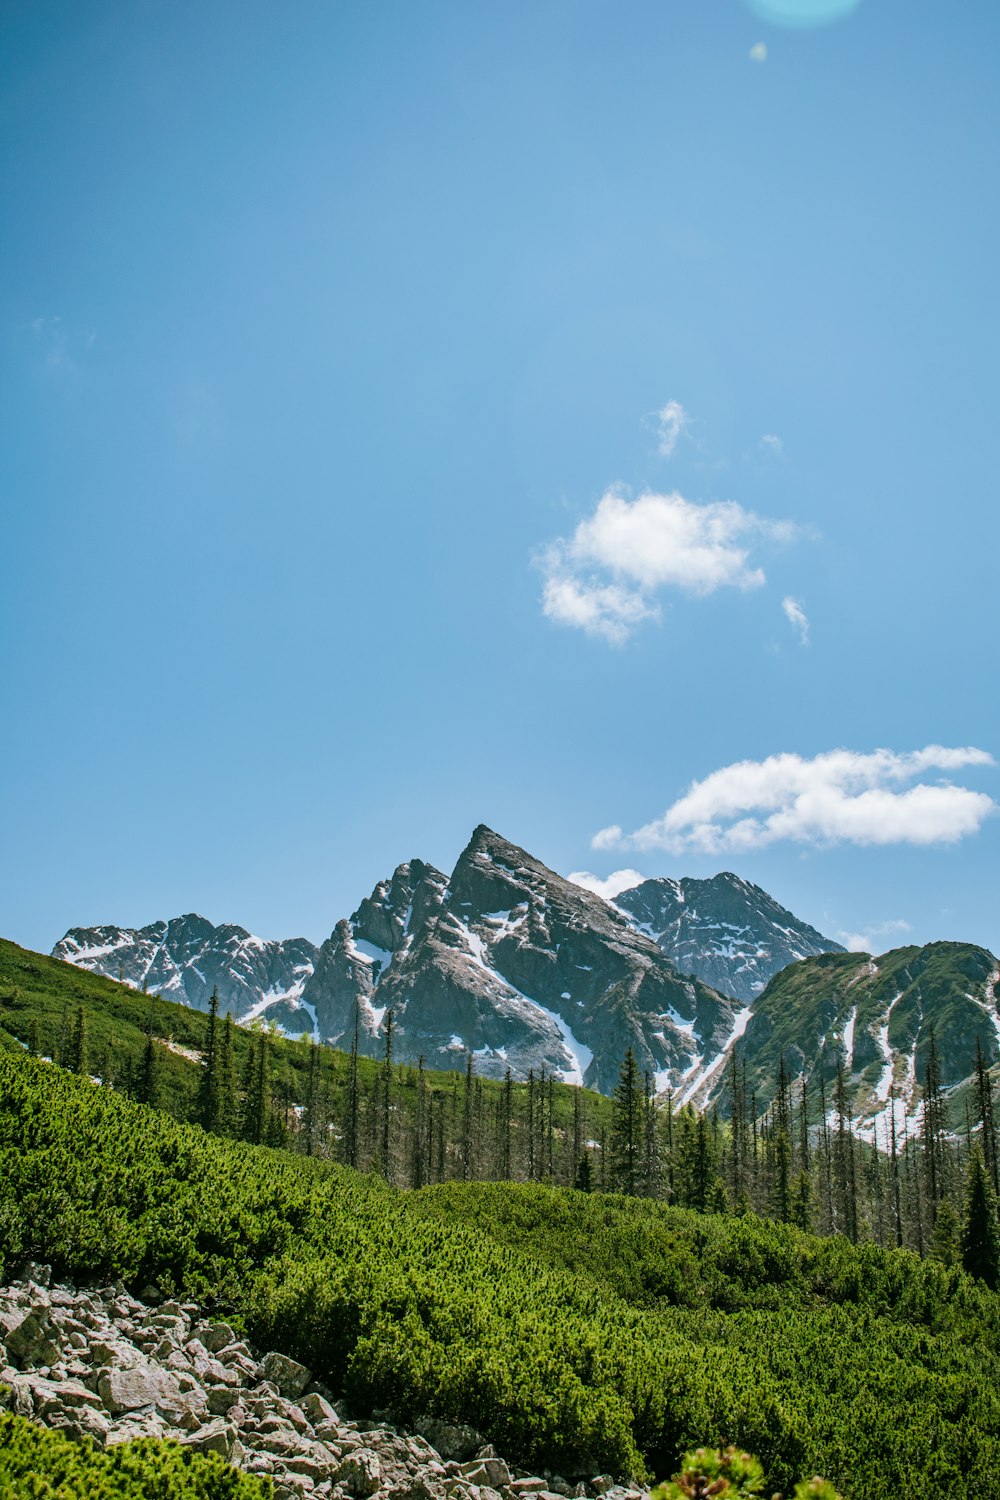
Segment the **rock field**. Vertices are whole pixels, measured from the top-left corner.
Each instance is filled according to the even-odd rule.
[[[389,1500],[560,1500],[567,1496],[641,1500],[642,1491],[617,1484],[608,1475],[571,1483],[559,1475],[515,1472],[473,1428],[426,1420],[417,1432],[404,1432],[377,1413],[372,1420],[349,1420],[345,1407],[301,1365],[277,1351],[260,1355],[224,1322],[206,1320],[195,1304],[161,1300],[150,1290],[143,1301],[129,1295],[122,1284],[81,1289],[51,1284],[48,1266],[25,1266],[24,1278],[0,1290],[0,1386],[10,1390],[0,1401],[14,1412],[75,1438],[90,1436],[100,1448],[140,1437],[166,1438],[220,1455],[246,1472],[273,1478],[276,1500],[334,1496],[339,1500],[358,1500],[377,1495]]]

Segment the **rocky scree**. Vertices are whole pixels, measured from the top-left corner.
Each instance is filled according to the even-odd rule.
[[[170,1439],[204,1452],[214,1452],[246,1472],[272,1478],[276,1500],[331,1496],[341,1500],[360,1500],[377,1495],[389,1500],[559,1500],[567,1496],[641,1500],[644,1492],[615,1483],[611,1475],[571,1481],[550,1473],[535,1475],[514,1471],[472,1427],[427,1420],[411,1433],[392,1425],[386,1413],[373,1413],[370,1420],[349,1420],[345,1406],[303,1366],[277,1351],[260,1355],[226,1323],[208,1321],[195,1303],[162,1300],[151,1288],[140,1301],[120,1283],[94,1289],[52,1284],[48,1266],[25,1266],[23,1278],[0,1290],[0,1405],[75,1439],[90,1438],[101,1448],[143,1437]]]

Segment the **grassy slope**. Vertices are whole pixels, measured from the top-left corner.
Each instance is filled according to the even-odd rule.
[[[989,951],[969,944],[942,942],[919,947],[904,947],[878,957],[875,975],[869,974],[869,956],[855,953],[820,955],[788,966],[772,979],[757,1001],[740,1051],[747,1064],[748,1086],[755,1089],[761,1106],[771,1101],[782,1054],[792,1077],[804,1067],[817,1085],[820,1070],[829,1084],[834,1077],[845,1024],[855,1007],[854,1066],[860,1096],[875,1086],[883,1068],[883,1057],[876,1035],[891,1004],[888,1039],[893,1048],[907,1054],[917,1047],[917,1077],[923,1077],[931,1025],[936,1030],[944,1085],[955,1084],[973,1072],[977,1036],[990,1065],[999,1059],[996,1027],[969,993],[979,991],[997,965]],[[819,1062],[825,1041],[826,1050],[822,1067]]]
[[[51,957],[27,950],[0,938],[0,1026],[26,1044],[34,1021],[40,1055],[55,1056],[71,1031],[79,1006],[83,1006],[87,1017],[90,1063],[93,1074],[113,1081],[142,1060],[152,1005],[155,1034],[171,1044],[161,1048],[163,1105],[176,1119],[192,1118],[200,1073],[199,1065],[171,1047],[195,1053],[206,1046],[208,1015],[178,1003],[154,998]],[[310,1046],[301,1040],[276,1039],[272,1052],[275,1098],[301,1104],[306,1096]],[[335,1117],[346,1085],[348,1054],[325,1046],[320,1049],[322,1083]],[[408,1064],[394,1067],[397,1108],[408,1114],[415,1105],[417,1070]],[[585,1089],[587,1116],[592,1130],[608,1124],[611,1101]],[[445,1094],[449,1101],[462,1086],[459,1073],[427,1072],[429,1091]],[[555,1088],[554,1121],[558,1127],[572,1119],[573,1089],[558,1083]],[[237,1072],[241,1076],[251,1041],[248,1032],[238,1027],[234,1031]],[[359,1057],[359,1076],[363,1088],[369,1087],[382,1066],[375,1060]],[[495,1099],[503,1085],[496,1080],[480,1080],[487,1102]],[[527,1086],[516,1085],[518,1097]]]
[[[515,1460],[572,1473],[599,1469],[671,1471],[681,1451],[701,1441],[735,1441],[762,1455],[772,1488],[824,1471],[851,1500],[991,1498],[1000,1466],[1000,1398],[996,1369],[1000,1300],[958,1272],[899,1253],[821,1240],[772,1223],[705,1216],[635,1200],[515,1184],[452,1184],[408,1195],[346,1170],[219,1139],[22,1055],[0,1052],[0,1243],[9,1257],[40,1256],[69,1276],[121,1274],[135,1286],[151,1280],[239,1311],[256,1340],[302,1357],[359,1405],[389,1406],[406,1419],[427,1411],[473,1421]]]

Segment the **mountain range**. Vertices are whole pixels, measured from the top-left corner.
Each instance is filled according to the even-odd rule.
[[[652,878],[619,895],[613,904],[557,874],[519,847],[480,824],[449,876],[417,858],[398,866],[318,948],[304,938],[267,942],[234,925],[217,926],[194,914],[132,930],[110,926],[72,929],[52,950],[55,957],[205,1010],[212,994],[245,1025],[259,1019],[346,1049],[356,1036],[362,1054],[383,1055],[387,1012],[392,1011],[394,1058],[444,1069],[463,1065],[469,1052],[480,1075],[526,1078],[531,1070],[611,1093],[628,1046],[658,1093],[671,1088],[679,1102],[725,1102],[723,1080],[727,1056],[736,1044],[760,1103],[769,1099],[781,1055],[793,1076],[846,1069],[862,1128],[872,1129],[889,1106],[890,1085],[916,1108],[931,1026],[936,1029],[945,1084],[956,1087],[972,1071],[977,1038],[991,1064],[1000,1056],[996,960],[984,949],[950,942],[903,949],[877,959],[845,951],[750,883],[727,871],[709,880]]]

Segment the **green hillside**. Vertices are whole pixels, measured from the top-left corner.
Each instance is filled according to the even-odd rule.
[[[114,1276],[198,1298],[243,1319],[255,1342],[301,1357],[360,1409],[388,1406],[403,1420],[427,1413],[472,1421],[513,1460],[566,1473],[671,1473],[683,1451],[701,1442],[736,1442],[761,1456],[772,1489],[820,1471],[852,1499],[993,1496],[1000,1465],[1000,1394],[996,1372],[1000,1298],[959,1271],[909,1254],[815,1238],[785,1225],[705,1215],[640,1200],[519,1184],[451,1184],[408,1194],[337,1166],[213,1136],[25,1054],[14,1044],[0,1055],[0,1240],[5,1271],[23,1256],[47,1259],[66,1277]]]
[[[596,1179],[601,1175],[601,1138],[610,1125],[611,1103],[605,1096],[545,1078],[530,1091],[527,1084],[512,1084],[505,1102],[502,1081],[475,1078],[469,1119],[465,1119],[465,1076],[460,1072],[425,1072],[423,1101],[417,1067],[393,1064],[389,1071],[389,1175],[406,1184],[413,1176],[413,1134],[418,1113],[424,1114],[424,1181],[440,1180],[470,1165],[472,1175],[542,1176],[571,1184],[582,1144],[594,1141]],[[197,1119],[202,1055],[208,1046],[210,1021],[205,1013],[150,995],[0,938],[0,1025],[37,1055],[67,1062],[80,1009],[86,1016],[88,1072],[124,1092],[138,1094],[149,1036],[155,1041],[158,1105],[180,1121]],[[302,1110],[311,1097],[315,1128],[309,1146],[313,1154],[341,1156],[351,1083],[349,1055],[329,1047],[267,1035],[270,1104],[267,1141],[304,1148]],[[363,1168],[381,1167],[386,1091],[385,1064],[359,1055],[357,1059],[357,1135],[355,1164]],[[234,1076],[244,1084],[261,1035],[237,1026],[231,1027]],[[465,1163],[464,1133],[470,1137],[475,1162]],[[506,1157],[498,1136],[502,1127],[511,1138]]]
[[[774,977],[756,1001],[740,1050],[748,1081],[762,1107],[772,1102],[781,1059],[791,1078],[803,1074],[815,1089],[821,1077],[829,1086],[840,1062],[853,1082],[852,1092],[859,1112],[871,1107],[887,1064],[886,1045],[893,1055],[893,1082],[900,1094],[924,1078],[932,1030],[936,1040],[943,1087],[954,1087],[975,1071],[977,1040],[989,1067],[1000,1061],[997,1007],[993,987],[998,962],[987,950],[970,944],[940,942],[897,949],[873,959],[862,953],[822,954],[790,965]],[[727,1107],[724,1090],[719,1105]]]

